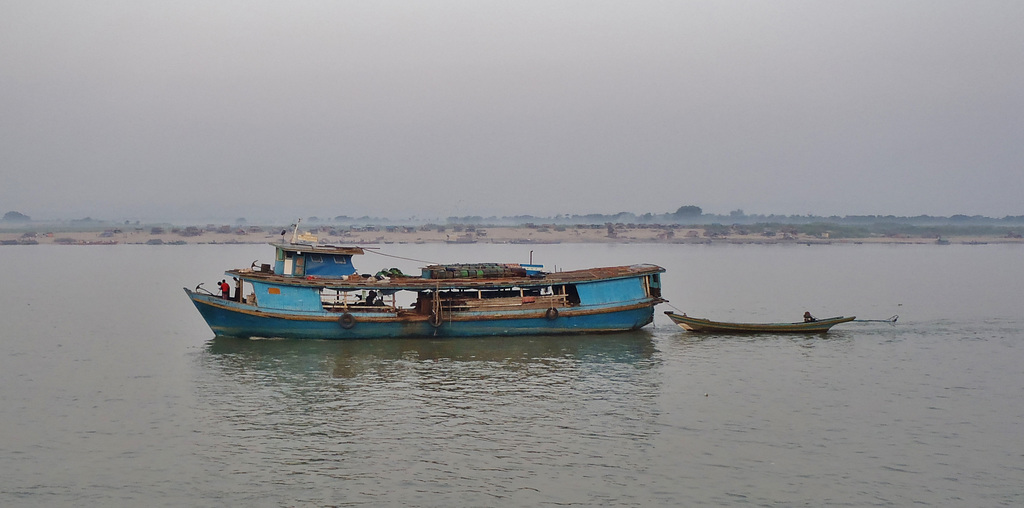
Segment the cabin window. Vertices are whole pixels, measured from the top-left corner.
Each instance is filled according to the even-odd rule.
[[[322,256],[318,255],[310,255],[310,261],[314,263],[323,263],[323,259]]]

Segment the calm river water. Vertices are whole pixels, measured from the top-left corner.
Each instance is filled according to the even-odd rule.
[[[271,260],[272,248],[262,245],[0,247],[0,337],[0,505],[5,506],[792,506],[1024,506],[1024,248],[1015,245],[926,246],[480,245],[382,245],[383,253],[432,262],[526,262],[531,254],[550,270],[645,262],[663,265],[666,305],[659,306],[655,323],[639,332],[614,335],[461,340],[390,340],[339,342],[215,339],[181,289],[219,281],[223,270]],[[849,322],[826,336],[729,337],[686,334],[660,312],[674,309],[721,320],[796,321],[806,309],[820,317],[853,314],[865,320],[900,316],[897,324]],[[356,261],[365,272],[394,266],[415,274],[424,263],[367,254]]]

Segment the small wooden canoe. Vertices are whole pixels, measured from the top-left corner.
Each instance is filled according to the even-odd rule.
[[[831,327],[837,324],[853,321],[856,317],[835,317],[806,322],[786,323],[735,323],[714,321],[706,319],[689,317],[684,314],[679,314],[669,311],[664,311],[669,318],[685,330],[696,332],[727,333],[819,333],[828,332]]]

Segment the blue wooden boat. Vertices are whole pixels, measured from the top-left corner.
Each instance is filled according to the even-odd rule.
[[[666,315],[675,323],[685,330],[695,332],[747,334],[772,333],[823,333],[828,332],[830,328],[838,324],[853,321],[856,317],[836,317],[791,323],[741,323],[714,321],[702,318],[689,317],[685,314],[679,314],[669,311],[665,311]]]
[[[652,322],[654,305],[662,303],[660,275],[665,270],[657,265],[643,264],[546,273],[537,265],[482,263],[426,266],[418,276],[408,276],[395,269],[379,272],[374,276],[358,275],[351,258],[364,253],[362,248],[281,242],[275,245],[275,263],[224,272],[234,281],[227,298],[203,290],[201,284],[194,290],[184,289],[214,333],[219,336],[330,339],[352,339],[410,337],[451,337],[571,334],[636,330]]]

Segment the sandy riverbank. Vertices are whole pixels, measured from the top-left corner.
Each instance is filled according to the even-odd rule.
[[[540,227],[436,228],[377,228],[349,230],[321,228],[315,232],[318,243],[340,245],[367,245],[401,243],[518,243],[526,244],[579,243],[662,243],[685,244],[856,244],[860,243],[907,244],[937,244],[935,237],[881,236],[862,238],[835,238],[801,235],[732,234],[710,237],[704,228],[684,228],[630,227],[616,228],[610,235],[606,227]],[[222,228],[158,231],[142,228],[131,228],[94,231],[46,232],[42,233],[0,232],[0,245],[43,244],[78,245],[130,244],[262,244],[282,240],[281,235],[256,228],[244,229]],[[943,237],[950,244],[1024,243],[1024,238],[972,235]]]

